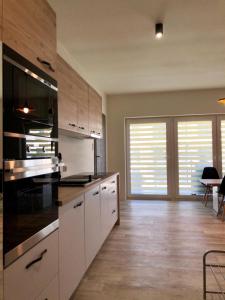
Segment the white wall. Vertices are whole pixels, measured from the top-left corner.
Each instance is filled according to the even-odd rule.
[[[94,147],[93,143],[94,143],[93,139],[80,139],[60,134],[59,137],[59,150],[62,154],[63,160],[67,167],[67,171],[62,173],[62,177],[63,177],[84,172],[94,172]]]
[[[225,96],[225,88],[223,89],[217,89],[185,91],[154,93],[112,95],[107,97],[107,128],[108,170],[111,171],[119,171],[121,176],[121,200],[125,200],[125,154],[124,123],[125,117],[159,116],[203,114],[218,113],[225,113],[225,106],[222,106],[216,102],[217,99]]]

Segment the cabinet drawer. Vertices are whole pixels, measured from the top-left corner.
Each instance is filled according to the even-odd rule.
[[[50,283],[46,289],[35,299],[37,300],[59,300],[59,283],[58,276],[56,276]]]
[[[57,230],[26,253],[14,263],[4,270],[4,300],[23,300],[27,299],[31,300],[37,298],[37,297],[57,274],[58,272],[58,230]]]

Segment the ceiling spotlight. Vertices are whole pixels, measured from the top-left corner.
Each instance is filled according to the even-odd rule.
[[[222,98],[218,100],[216,101],[221,104],[225,104],[225,97],[223,98]]]
[[[157,39],[161,39],[163,36],[163,24],[161,23],[157,23],[155,26],[155,38]]]

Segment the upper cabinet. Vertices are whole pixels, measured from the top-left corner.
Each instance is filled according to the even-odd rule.
[[[58,92],[58,120],[59,128],[71,131],[75,131],[78,126],[78,105],[75,99],[74,95],[75,93],[73,80],[74,76],[73,75],[74,71],[58,54],[57,59],[57,70]]]
[[[0,0],[0,41],[2,41],[2,25],[3,19],[2,21],[3,11],[3,0]]]
[[[58,55],[57,58],[57,76],[59,92],[58,93],[59,113],[58,111],[59,121],[59,128],[70,132],[82,134],[88,136],[94,134],[99,137],[101,136],[102,118],[102,102],[101,98],[94,89],[91,88],[84,79],[81,78],[77,72]]]
[[[89,129],[90,133],[95,135],[100,136],[102,135],[102,99],[101,97],[93,88],[89,87]]]
[[[55,77],[56,59],[56,14],[45,0],[3,0],[3,42],[23,56],[35,65],[54,78]]]

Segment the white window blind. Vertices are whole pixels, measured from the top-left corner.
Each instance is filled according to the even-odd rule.
[[[165,122],[160,123],[158,122],[151,122],[147,123],[136,123],[129,125],[129,141],[130,139],[129,156],[130,190],[131,194],[142,195],[140,194],[153,195],[167,195],[167,146],[166,135],[167,127]]]
[[[221,145],[222,149],[221,147],[222,159],[222,173],[224,177],[225,175],[225,120],[221,120]]]
[[[179,194],[181,195],[202,194],[202,186],[199,181],[201,177],[202,173],[204,167],[211,166],[213,165],[213,159],[212,136],[212,121],[208,120],[184,121],[178,122],[178,164],[179,186]],[[225,136],[225,130],[224,133]]]

